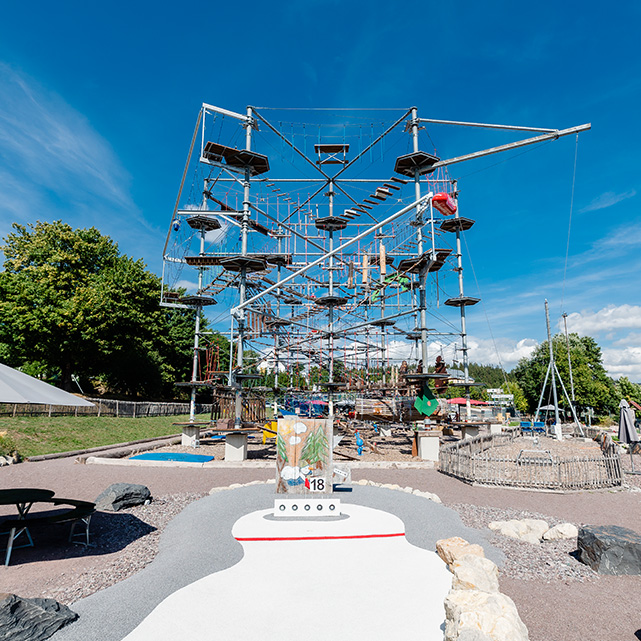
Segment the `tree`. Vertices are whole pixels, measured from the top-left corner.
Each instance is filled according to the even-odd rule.
[[[24,226],[15,223],[2,248],[5,257],[4,271],[0,272],[0,354],[13,366],[38,367],[54,379],[58,377],[64,389],[72,389],[72,374],[86,381],[99,380],[114,392],[133,395],[144,394],[149,396],[172,395],[175,380],[188,380],[193,342],[194,310],[168,310],[159,307],[160,282],[157,276],[147,271],[143,262],[121,254],[115,242],[94,228],[74,230],[61,221]]]
[[[501,367],[494,365],[485,365],[474,363],[470,363],[468,367],[469,376],[477,382],[482,383],[487,388],[499,388],[503,387],[507,376]]]
[[[613,381],[609,378],[602,362],[601,349],[592,337],[580,337],[576,334],[570,334],[569,339],[576,404],[580,408],[592,407],[597,413],[604,414],[614,411],[618,403],[616,391]],[[522,359],[512,373],[523,390],[530,411],[535,411],[544,381],[549,361],[549,349],[547,340],[537,347],[529,358]],[[563,335],[557,334],[552,340],[555,362],[569,396],[571,393],[566,341]],[[561,388],[557,382],[559,405],[568,407]],[[549,380],[543,399],[544,405],[551,401],[550,382]]]
[[[615,387],[619,398],[624,398],[628,401],[634,401],[641,406],[641,384],[632,382],[626,377],[622,377],[616,382]]]
[[[509,381],[501,386],[504,394],[513,394],[513,402],[514,408],[520,412],[526,412],[528,408],[527,400],[519,384],[515,381]]]

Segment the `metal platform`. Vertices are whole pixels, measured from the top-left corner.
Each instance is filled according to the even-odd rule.
[[[341,306],[346,304],[349,298],[333,295],[328,294],[315,299],[315,304],[321,306],[326,307],[337,306]]]
[[[436,249],[434,263],[429,267],[428,271],[431,273],[438,271],[442,268],[448,256],[452,253],[452,249]]]
[[[326,216],[328,217],[320,218],[316,219],[314,223],[317,229],[325,231],[339,231],[345,229],[347,225],[347,221],[343,218],[335,216]]]
[[[431,257],[431,252],[424,252],[424,253],[413,258],[404,259],[399,262],[397,268],[399,272],[415,274],[419,274],[422,270],[427,269],[429,270],[435,261]]]
[[[410,381],[436,380],[440,380],[449,378],[449,374],[433,373],[409,373],[404,375],[405,378]]]
[[[216,230],[221,228],[221,224],[217,218],[201,214],[190,216],[186,219],[189,226],[194,229],[205,232]]]
[[[273,317],[265,320],[265,324],[268,329],[275,329],[288,326],[292,324],[292,322],[286,319],[282,318]]]
[[[266,259],[249,256],[238,255],[236,256],[223,259],[220,263],[222,267],[228,271],[236,272],[240,272],[244,269],[246,273],[251,273],[265,270],[267,266],[267,262]]]
[[[391,319],[382,318],[370,322],[370,325],[379,327],[384,328],[382,327],[387,327],[394,326],[396,322],[395,320]]]
[[[446,219],[440,224],[440,229],[447,232],[463,231],[467,231],[475,224],[474,220],[467,218],[459,218]]]
[[[247,150],[240,150],[235,148],[227,147],[218,143],[211,142],[207,142],[203,151],[203,158],[211,163],[237,170],[244,170],[249,166],[252,175],[258,175],[269,171],[269,162],[267,156]]]
[[[314,149],[318,155],[318,159],[315,163],[319,165],[336,164],[346,165],[348,161],[346,157],[347,153],[349,150],[349,144],[329,144],[319,143],[314,145]]]
[[[444,304],[448,306],[455,307],[471,306],[477,304],[481,299],[477,298],[466,296],[460,296],[445,300]]]
[[[394,171],[405,176],[414,177],[416,169],[420,175],[424,175],[433,171],[433,165],[440,160],[438,157],[421,151],[415,152],[398,157],[396,161]]]
[[[174,385],[178,387],[182,387],[202,389],[208,388],[213,389],[214,385],[212,383],[201,381],[196,381],[194,382],[175,382]]]
[[[186,305],[195,306],[208,306],[217,304],[217,301],[213,297],[200,295],[189,295],[178,298],[179,302]]]

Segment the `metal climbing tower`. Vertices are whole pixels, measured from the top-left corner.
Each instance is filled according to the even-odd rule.
[[[469,378],[466,309],[480,301],[464,293],[461,235],[474,225],[473,219],[460,216],[458,187],[448,174],[449,165],[584,130],[590,125],[564,130],[536,130],[536,137],[450,159],[440,159],[423,130],[430,122],[463,126],[491,126],[420,118],[416,106],[405,110],[279,110],[251,106],[241,113],[206,104],[200,110],[164,249],[162,304],[196,309],[193,376],[183,384],[191,389],[192,413],[182,442],[198,445],[198,432],[193,413],[196,391],[204,385],[227,400],[233,395],[233,415],[226,433],[244,453],[252,398],[264,403],[260,394],[269,392],[276,399],[299,394],[327,401],[330,418],[334,413],[334,402],[348,394],[361,400],[362,415],[383,406],[401,420],[421,420],[401,382],[418,391],[429,379],[447,379],[447,374],[430,366],[443,346],[461,341],[467,398],[472,384]],[[230,339],[229,371],[207,381],[198,376],[200,321],[205,308],[209,327]],[[275,374],[269,390],[257,388],[266,368]],[[289,385],[282,385],[278,373],[289,373]],[[532,129],[490,125],[523,131]]]

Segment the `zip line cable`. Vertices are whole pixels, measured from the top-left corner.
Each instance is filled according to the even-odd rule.
[[[566,252],[564,268],[561,301],[560,312],[563,313],[564,309],[564,296],[566,281],[566,277],[570,243],[570,238],[574,199],[576,171],[578,150],[579,134],[576,135],[575,152],[573,174],[570,208],[567,239]]]
[[[477,290],[481,299],[481,305],[483,309],[493,345],[506,386],[508,383],[507,375],[503,366],[500,354],[498,350],[485,304],[481,295],[480,289],[476,274],[472,260],[470,251],[466,241],[465,234],[461,233],[466,249],[469,262],[476,285]]]

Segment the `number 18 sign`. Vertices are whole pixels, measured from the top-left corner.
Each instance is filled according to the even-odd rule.
[[[313,493],[324,494],[332,492],[332,421],[328,419],[303,418],[296,416],[289,416],[278,419],[277,438],[277,493],[288,494],[304,494]]]

